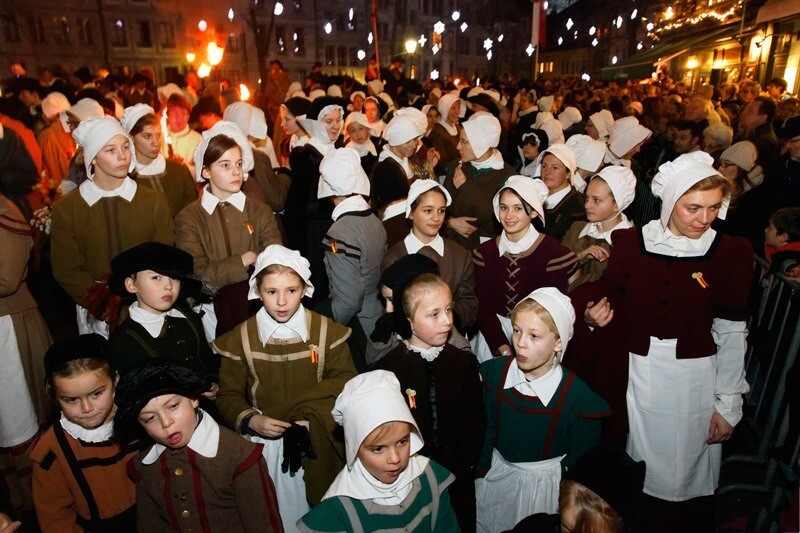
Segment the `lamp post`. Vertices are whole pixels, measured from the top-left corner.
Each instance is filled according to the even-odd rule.
[[[409,39],[405,41],[405,47],[406,51],[410,56],[411,69],[410,70],[410,78],[414,79],[415,77],[416,68],[414,64],[414,54],[416,50],[417,46],[417,41],[413,39]]]

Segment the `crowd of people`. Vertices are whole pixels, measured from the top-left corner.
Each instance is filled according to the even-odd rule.
[[[771,262],[773,271],[800,280],[800,104],[779,77],[762,89],[756,81],[690,87],[667,78],[607,83],[573,79],[416,82],[403,76],[401,62],[382,72],[375,66],[364,82],[314,71],[302,82],[292,82],[276,60],[267,83],[248,102],[225,80],[200,85],[197,75],[158,87],[145,72],[128,77],[46,69],[39,80],[18,74],[4,81],[0,108],[0,354],[0,466],[4,472],[0,532],[15,531],[376,531],[713,531],[722,449],[742,417],[743,394],[749,390],[744,365],[754,253]]]

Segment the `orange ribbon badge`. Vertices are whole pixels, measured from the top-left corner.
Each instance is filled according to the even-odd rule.
[[[406,392],[408,399],[410,408],[416,408],[416,399],[415,401],[416,391],[413,389],[409,388],[404,392]]]
[[[318,350],[318,346],[314,344],[309,345],[309,346],[311,358],[311,363],[313,364],[317,364],[318,362],[318,356],[319,354]]]
[[[696,280],[700,285],[701,287],[705,289],[709,287],[711,285],[704,280],[702,272],[696,272],[692,274],[692,278]]]
[[[331,240],[330,242],[330,246],[332,251],[334,254],[338,253],[338,248],[335,240]]]
[[[254,234],[254,228],[251,223],[247,222],[246,221],[245,226],[251,236],[252,235]]]

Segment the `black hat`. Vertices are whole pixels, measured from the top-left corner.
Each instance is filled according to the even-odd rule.
[[[377,173],[373,174],[372,179],[370,195],[377,208],[385,206],[392,202],[408,197],[409,189],[410,189],[408,180],[405,175],[400,175],[400,173],[392,172],[379,175]]]
[[[779,138],[786,140],[792,139],[796,137],[800,136],[800,116],[796,116],[786,121],[783,126],[778,129],[777,133]]]
[[[322,96],[315,99],[310,105],[306,115],[308,119],[318,120],[320,112],[326,107],[330,105],[337,105],[341,106],[344,114],[349,103],[342,98],[330,96]]]
[[[122,441],[132,437],[140,426],[136,422],[139,413],[142,409],[152,398],[167,394],[177,394],[194,399],[211,388],[211,382],[197,375],[193,370],[162,357],[147,359],[135,367],[121,378],[116,388],[115,401],[117,408],[114,423],[114,435]]]
[[[547,149],[549,145],[549,138],[547,134],[544,130],[531,128],[531,129],[523,133],[523,135],[520,139],[519,147],[522,148],[526,144],[535,144],[539,149],[540,153]],[[532,136],[528,134],[534,134]]]
[[[190,115],[189,122],[196,122],[201,116],[209,114],[215,114],[221,117],[222,113],[218,98],[209,95],[201,97],[192,109]]]
[[[110,348],[107,340],[102,336],[95,333],[77,336],[69,339],[56,341],[46,352],[44,358],[44,364],[45,374],[48,378],[59,371],[70,361],[81,359],[98,359],[106,361],[110,361],[111,355]]]
[[[499,118],[500,112],[498,105],[492,97],[484,93],[480,93],[466,99],[471,103],[480,105],[483,107],[496,118]]]
[[[603,445],[592,449],[583,455],[566,473],[565,478],[570,479],[583,485],[595,493],[617,512],[623,520],[626,530],[632,530],[640,518],[639,514],[641,506],[640,501],[643,487],[646,468],[644,461],[635,461],[623,450],[615,446]]]
[[[305,116],[307,113],[310,106],[310,102],[307,98],[299,97],[292,97],[285,101],[282,105],[288,109],[291,114],[295,117]]]
[[[406,255],[389,266],[380,277],[380,283],[393,290],[393,330],[405,339],[411,338],[411,329],[402,302],[403,294],[407,285],[422,274],[439,274],[438,263],[426,256],[417,253]]]
[[[202,281],[193,274],[193,259],[190,254],[178,248],[158,242],[148,242],[133,247],[117,255],[111,262],[111,274],[108,284],[110,290],[121,297],[129,294],[124,285],[124,280],[137,273],[144,270],[151,270],[174,279],[181,280],[181,298],[194,297],[198,296],[202,289]]]

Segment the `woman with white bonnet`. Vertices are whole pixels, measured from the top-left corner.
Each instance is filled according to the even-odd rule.
[[[136,180],[138,184],[160,192],[165,198],[170,208],[171,216],[175,216],[187,205],[196,200],[198,195],[194,180],[187,167],[172,160],[167,160],[161,153],[163,134],[160,123],[153,108],[146,104],[138,104],[125,108],[120,122],[123,128],[132,139],[136,162]]]
[[[381,137],[387,124],[382,119],[385,104],[381,100],[375,96],[368,96],[365,100],[363,106],[363,111],[368,120],[369,126],[376,134],[377,137]]]
[[[351,112],[363,112],[363,105],[366,98],[366,94],[360,90],[358,90],[351,93],[349,98],[351,103],[348,106],[348,110]]]
[[[498,119],[487,113],[481,112],[473,115],[469,120],[464,122],[459,132],[460,140],[458,147],[461,161],[452,163],[448,166],[444,184],[452,198],[452,204],[448,210],[447,228],[443,234],[471,251],[481,243],[497,235],[493,218],[491,198],[502,186],[508,177],[514,174],[514,168],[505,163],[501,153],[496,148],[500,140],[501,128]]]
[[[643,143],[652,135],[652,131],[645,127],[639,124],[638,119],[632,116],[628,116],[615,121],[611,129],[606,156],[604,160],[609,164],[624,165],[631,169],[632,159],[640,150]]]
[[[473,344],[474,351],[481,362],[494,356],[511,354],[511,349],[503,332],[498,316],[506,317],[524,295],[541,287],[554,287],[566,293],[569,278],[577,268],[577,258],[571,251],[554,238],[539,232],[534,224],[536,219],[546,227],[543,204],[547,195],[547,186],[540,180],[517,175],[510,177],[492,200],[494,215],[504,228],[501,235],[482,244],[472,253],[475,266],[475,290],[478,301],[478,314],[477,321],[481,334]]]
[[[291,151],[289,160],[291,171],[291,183],[283,217],[288,247],[297,250],[311,262],[312,282],[317,289],[314,294],[314,302],[325,300],[328,295],[328,287],[323,260],[323,251],[320,245],[331,223],[331,215],[332,207],[328,201],[318,199],[317,194],[320,176],[319,167],[323,158],[336,150],[344,120],[344,101],[338,98],[324,96],[312,101],[305,118],[301,118],[297,121],[310,136],[309,142]]]
[[[437,175],[443,175],[448,165],[459,158],[458,146],[460,139],[458,128],[459,122],[466,114],[466,103],[460,99],[457,90],[443,95],[439,98],[437,106],[439,114],[439,121],[432,127],[428,136],[441,158],[436,168]]]
[[[453,296],[453,310],[456,328],[461,330],[474,324],[477,310],[477,301],[474,290],[474,268],[470,253],[462,246],[451,240],[442,237],[440,231],[445,221],[447,207],[452,202],[449,193],[436,180],[417,180],[411,184],[406,202],[405,217],[410,223],[411,229],[404,238],[389,249],[382,261],[382,271],[406,255],[419,253],[435,261],[439,268],[439,274],[449,286]]]
[[[586,125],[586,132],[591,138],[605,142],[607,142],[611,133],[611,129],[615,121],[611,112],[607,109],[603,109],[591,115],[590,115]]]
[[[281,167],[289,167],[289,155],[294,148],[302,146],[307,143],[310,138],[309,134],[305,131],[297,120],[305,117],[311,102],[303,95],[303,97],[295,97],[287,99],[280,107],[279,116],[280,127],[276,126],[273,138],[273,143],[280,147],[280,155],[279,162]]]
[[[720,234],[710,227],[716,218],[725,218],[730,195],[730,183],[712,167],[712,157],[698,150],[661,165],[653,181],[653,193],[662,200],[661,217],[640,228],[621,229],[614,234],[614,251],[600,282],[589,285],[596,290],[584,315],[588,325],[601,327],[614,320],[623,320],[627,335],[618,341],[626,344],[631,362],[627,394],[630,429],[627,450],[633,459],[646,461],[645,490],[648,516],[647,531],[714,530],[714,492],[718,486],[722,443],[728,440],[742,416],[742,394],[749,390],[744,374],[748,311],[747,303],[753,268],[752,249],[745,239]],[[616,297],[624,313],[618,317],[605,295]]]
[[[318,309],[338,322],[352,328],[353,334],[349,341],[355,365],[360,372],[366,370],[367,361],[372,361],[371,355],[377,351],[369,339],[377,321],[384,312],[378,298],[378,284],[381,272],[380,265],[386,250],[386,233],[382,223],[373,213],[367,199],[370,193],[370,183],[356,151],[349,148],[339,148],[324,158],[320,165],[320,178],[317,197],[322,201],[330,200],[334,207],[331,216],[333,223],[322,240],[324,252],[324,263],[329,282],[330,302],[322,302]]]
[[[563,128],[564,134],[567,140],[574,134],[577,133],[578,129],[582,120],[582,116],[580,112],[576,107],[568,106],[558,115],[558,119],[561,123]]]
[[[575,134],[570,137],[565,144],[575,152],[576,156],[577,169],[572,178],[572,184],[579,192],[584,193],[586,188],[587,182],[592,176],[596,175],[605,164],[603,160],[606,152],[606,146],[604,142],[593,139],[587,135],[579,134]]]
[[[421,136],[417,143],[416,151],[409,158],[409,163],[414,174],[421,179],[437,179],[435,168],[439,164],[440,156],[433,145],[432,141],[426,137],[429,126],[429,119],[426,113],[414,107],[403,107],[394,114],[395,118],[400,117],[408,118],[414,121],[418,129]]]
[[[346,455],[346,465],[329,488],[320,503],[296,524],[301,532],[403,530],[448,532],[460,530],[450,502],[448,488],[456,478],[436,462],[418,454],[424,444],[419,428],[404,398],[413,401],[413,391],[401,391],[399,382],[392,372],[376,370],[351,378],[338,397],[332,413],[335,421],[344,428]]]
[[[544,232],[560,241],[573,223],[584,219],[584,200],[582,195],[573,187],[572,182],[577,171],[577,164],[575,152],[569,147],[564,144],[551,145],[542,154],[540,158],[540,167],[537,174],[548,188],[548,196],[544,204],[545,210],[544,216],[546,222]]]
[[[571,278],[568,292],[580,284],[600,279],[610,255],[612,244],[612,232],[634,226],[623,212],[635,199],[636,179],[631,170],[621,166],[610,166],[604,168],[590,180],[585,193],[585,212],[587,221],[578,221],[572,224],[561,242],[576,254],[580,263],[580,270]]]
[[[378,154],[377,149],[372,137],[376,137],[374,129],[373,131],[366,117],[362,112],[354,111],[349,113],[344,125],[344,131],[348,139],[349,139],[345,147],[353,149],[358,153],[361,159],[362,168],[369,176],[378,159]]]
[[[79,333],[83,334],[95,332],[108,337],[108,325],[90,316],[82,306],[85,291],[110,270],[111,258],[132,247],[145,242],[156,241],[168,244],[173,244],[173,222],[168,205],[163,195],[151,189],[140,187],[128,176],[135,169],[132,142],[117,120],[108,116],[82,121],[72,135],[83,150],[83,159],[88,179],[82,183],[76,192],[65,195],[54,204],[52,212],[51,240],[53,276],[76,303]]]
[[[383,133],[383,139],[386,141],[378,157],[378,162],[373,168],[371,178],[373,182],[386,181],[393,182],[404,179],[410,182],[416,179],[408,158],[415,154],[421,134],[420,129],[412,118],[405,116],[397,116],[390,121]]]
[[[221,121],[202,133],[203,139],[194,153],[195,179],[203,188],[200,198],[183,209],[175,219],[175,245],[193,256],[195,274],[216,291],[213,304],[204,303],[202,319],[207,338],[211,339],[228,331],[250,316],[247,303],[248,279],[258,253],[270,244],[280,244],[282,239],[275,217],[267,205],[248,196],[242,189],[253,164],[252,147],[244,132],[236,125],[227,121]]]

